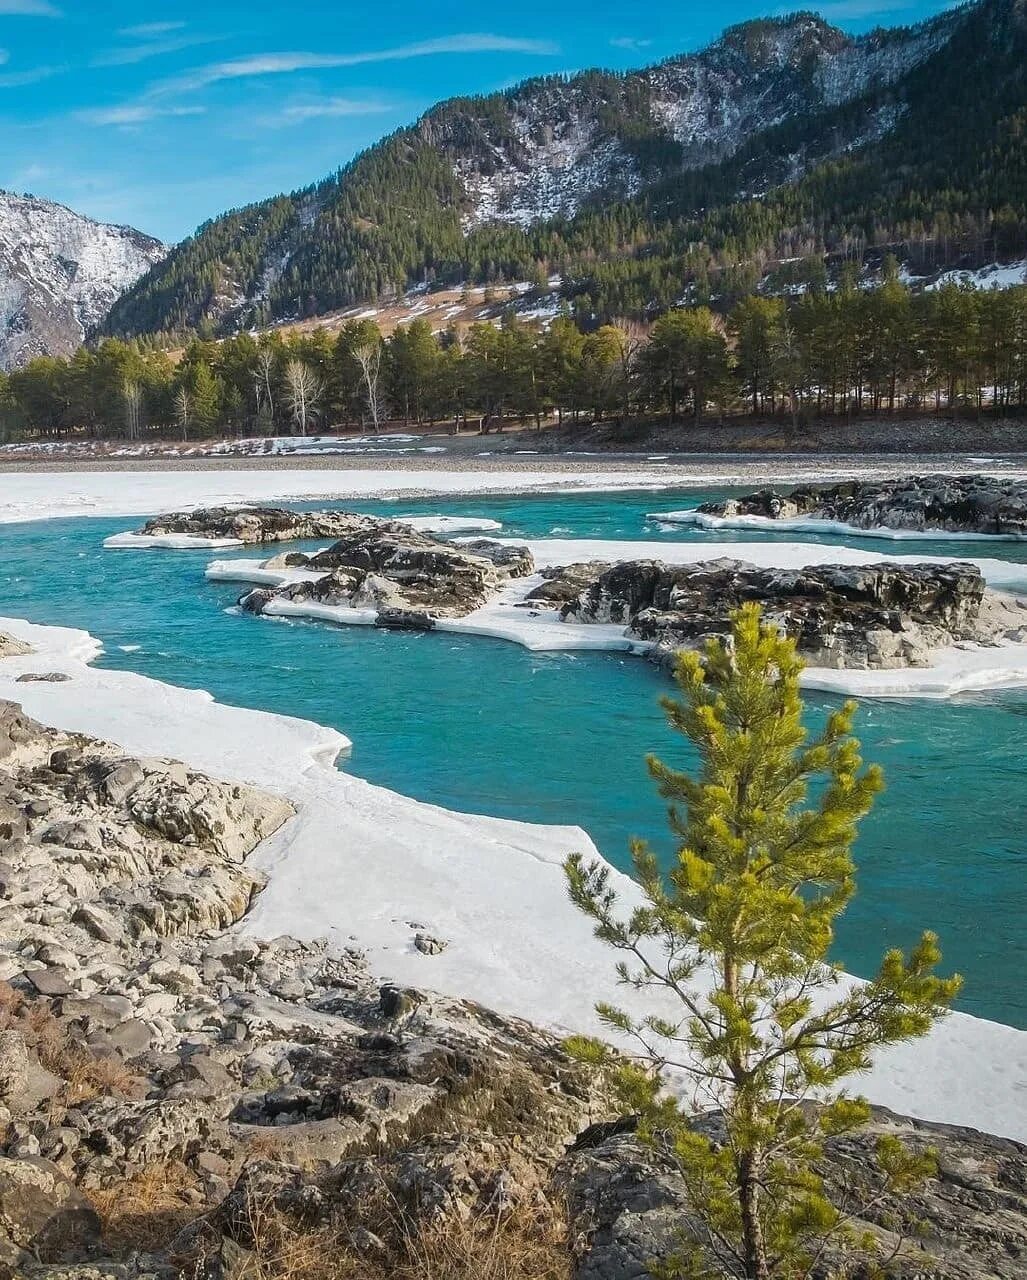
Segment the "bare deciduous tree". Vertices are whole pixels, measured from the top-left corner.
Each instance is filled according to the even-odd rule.
[[[183,386],[178,389],[174,398],[174,415],[176,423],[181,431],[183,441],[188,440],[189,427],[192,420],[192,400],[187,387]]]
[[[269,420],[274,423],[275,403],[272,384],[276,370],[276,354],[270,347],[265,346],[258,350],[254,375],[256,398],[256,408],[259,417],[263,406],[266,403]]]
[[[285,371],[285,403],[291,417],[294,428],[302,436],[306,435],[308,422],[316,417],[323,392],[323,386],[317,375],[308,365],[297,359],[293,359],[287,365]]]
[[[353,355],[360,369],[369,413],[374,434],[378,434],[385,412],[385,406],[380,387],[380,381],[383,347],[382,341],[369,341],[354,348]]]
[[[123,397],[125,413],[125,422],[127,434],[130,440],[138,439],[141,427],[143,398],[142,388],[137,381],[126,381],[123,390]]]

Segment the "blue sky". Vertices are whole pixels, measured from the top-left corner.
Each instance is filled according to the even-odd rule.
[[[622,70],[703,46],[732,23],[782,9],[772,0],[721,0],[720,4],[651,0],[645,7],[599,0],[518,0],[517,5],[403,0],[263,4],[260,0],[192,0],[146,5],[86,0],[0,0],[0,188],[54,198],[94,217],[131,224],[168,240],[178,240],[224,209],[306,185],[339,167],[360,150],[446,96],[494,91],[529,76],[600,66]],[[853,32],[916,21],[947,6],[944,0],[835,0],[818,7],[825,17]]]

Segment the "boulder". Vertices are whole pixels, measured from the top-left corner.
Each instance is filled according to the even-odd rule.
[[[29,1114],[60,1092],[64,1082],[41,1065],[35,1050],[27,1044],[23,1032],[10,1029],[0,1032],[0,1103],[16,1116]]]
[[[884,528],[922,532],[936,531],[987,534],[1027,539],[1027,485],[1025,481],[975,475],[949,477],[930,475],[886,480],[855,481],[829,486],[803,486],[782,494],[768,488],[722,502],[700,505],[698,512],[720,517],[757,516],[768,519],[794,519],[798,517],[835,521],[865,529]]]
[[[101,1223],[93,1206],[55,1164],[39,1158],[0,1158],[0,1263],[13,1266],[36,1257],[54,1261],[71,1261],[100,1247]]]
[[[30,645],[4,633],[0,633],[0,660],[13,657],[26,656],[33,652]]]

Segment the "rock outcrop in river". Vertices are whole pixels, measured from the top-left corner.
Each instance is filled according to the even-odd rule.
[[[222,783],[168,760],[139,759],[91,738],[45,728],[11,703],[0,703],[0,1277],[4,1280],[227,1280],[291,1274],[285,1261],[325,1255],[340,1276],[392,1277],[410,1240],[482,1224],[486,1242],[520,1218],[535,1237],[569,1209],[566,1235],[554,1230],[553,1255],[569,1247],[566,1274],[578,1280],[633,1280],[671,1246],[690,1215],[672,1168],[634,1146],[626,1125],[612,1124],[603,1081],[568,1059],[556,1040],[535,1028],[462,1001],[375,981],[359,953],[284,937],[262,942],[234,930],[263,882],[244,857],[293,813],[287,801],[237,784]],[[824,1169],[832,1187],[873,1178],[874,1127],[891,1125],[940,1150],[939,1170],[910,1208],[926,1225],[900,1258],[900,1275],[1013,1276],[1027,1263],[1027,1149],[1001,1139],[878,1115],[868,1131],[837,1142]],[[411,921],[411,944],[423,955],[427,987],[439,942]],[[891,1232],[893,1205],[884,1205],[870,1227]]]
[[[429,630],[435,619],[463,617],[484,605],[510,580],[531,574],[535,565],[528,549],[482,538],[456,545],[419,533],[403,525],[374,521],[369,527],[355,530],[326,550],[309,558],[301,553],[268,562],[267,568],[281,563],[319,577],[311,577],[272,591],[252,591],[241,603],[250,612],[263,613],[272,601],[299,603],[307,602],[375,611],[377,626]]]
[[[606,568],[574,598],[562,605],[562,618],[573,623],[622,623],[635,637],[653,643],[656,658],[663,661],[679,649],[701,647],[708,638],[729,634],[731,613],[745,602],[760,602],[767,618],[796,640],[799,653],[810,665],[831,668],[891,668],[929,665],[930,651],[957,642],[991,643],[1001,638],[1020,639],[1027,634],[1027,610],[1014,600],[988,591],[977,567],[971,563],[898,565],[885,562],[863,566],[833,565],[788,569],[763,569],[741,561],[722,560],[673,568],[657,561],[629,561]],[[558,598],[563,575],[558,574],[544,588],[550,598]],[[575,586],[581,583],[581,566],[572,566],[564,572]]]
[[[856,481],[830,486],[803,486],[784,493],[766,489],[721,502],[704,504],[696,508],[700,514],[718,517],[756,516],[772,520],[813,519],[833,521],[868,530],[878,528],[919,532],[971,533],[1027,538],[1027,482],[979,476],[950,477],[930,475],[891,480]]]
[[[299,512],[281,508],[243,507],[215,507],[158,516],[147,522],[139,532],[139,536],[152,537],[175,535],[207,540],[236,540],[249,545],[312,539],[344,538],[365,532],[383,523],[373,517],[332,510],[309,512]]]

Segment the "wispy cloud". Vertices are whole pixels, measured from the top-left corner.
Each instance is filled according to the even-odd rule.
[[[122,28],[117,31],[118,36],[133,39],[148,39],[165,35],[184,29],[187,24],[183,21],[157,21]]]
[[[390,110],[390,104],[380,101],[352,99],[341,97],[333,97],[285,106],[278,114],[263,117],[261,123],[270,127],[282,127],[303,124],[315,119],[328,118],[338,118],[376,114]]]
[[[53,18],[62,17],[62,12],[48,0],[0,0],[0,15],[48,17]]]
[[[199,45],[208,44],[224,38],[220,36],[198,35],[186,35],[176,36],[172,34],[162,38],[154,38],[138,43],[111,50],[95,58],[91,65],[98,67],[136,64],[154,57],[166,55]]]
[[[67,68],[63,66],[41,66],[20,71],[0,73],[0,88],[15,88],[24,87],[50,78],[63,73]]]
[[[499,52],[511,52],[548,56],[558,53],[560,48],[551,41],[498,36],[489,34],[458,34],[379,50],[340,54],[325,54],[309,52],[273,52],[212,64],[158,83],[152,89],[155,94],[192,92],[220,82],[308,70],[330,69],[448,54]]]
[[[631,51],[639,51],[650,47],[653,43],[652,39],[646,38],[639,38],[630,36],[612,37],[609,42],[611,46],[621,49]]]
[[[86,109],[75,113],[77,119],[87,124],[104,127],[134,127],[159,118],[174,118],[200,115],[205,113],[206,109],[200,106],[186,107],[161,107],[151,104],[136,103],[107,108]]]

